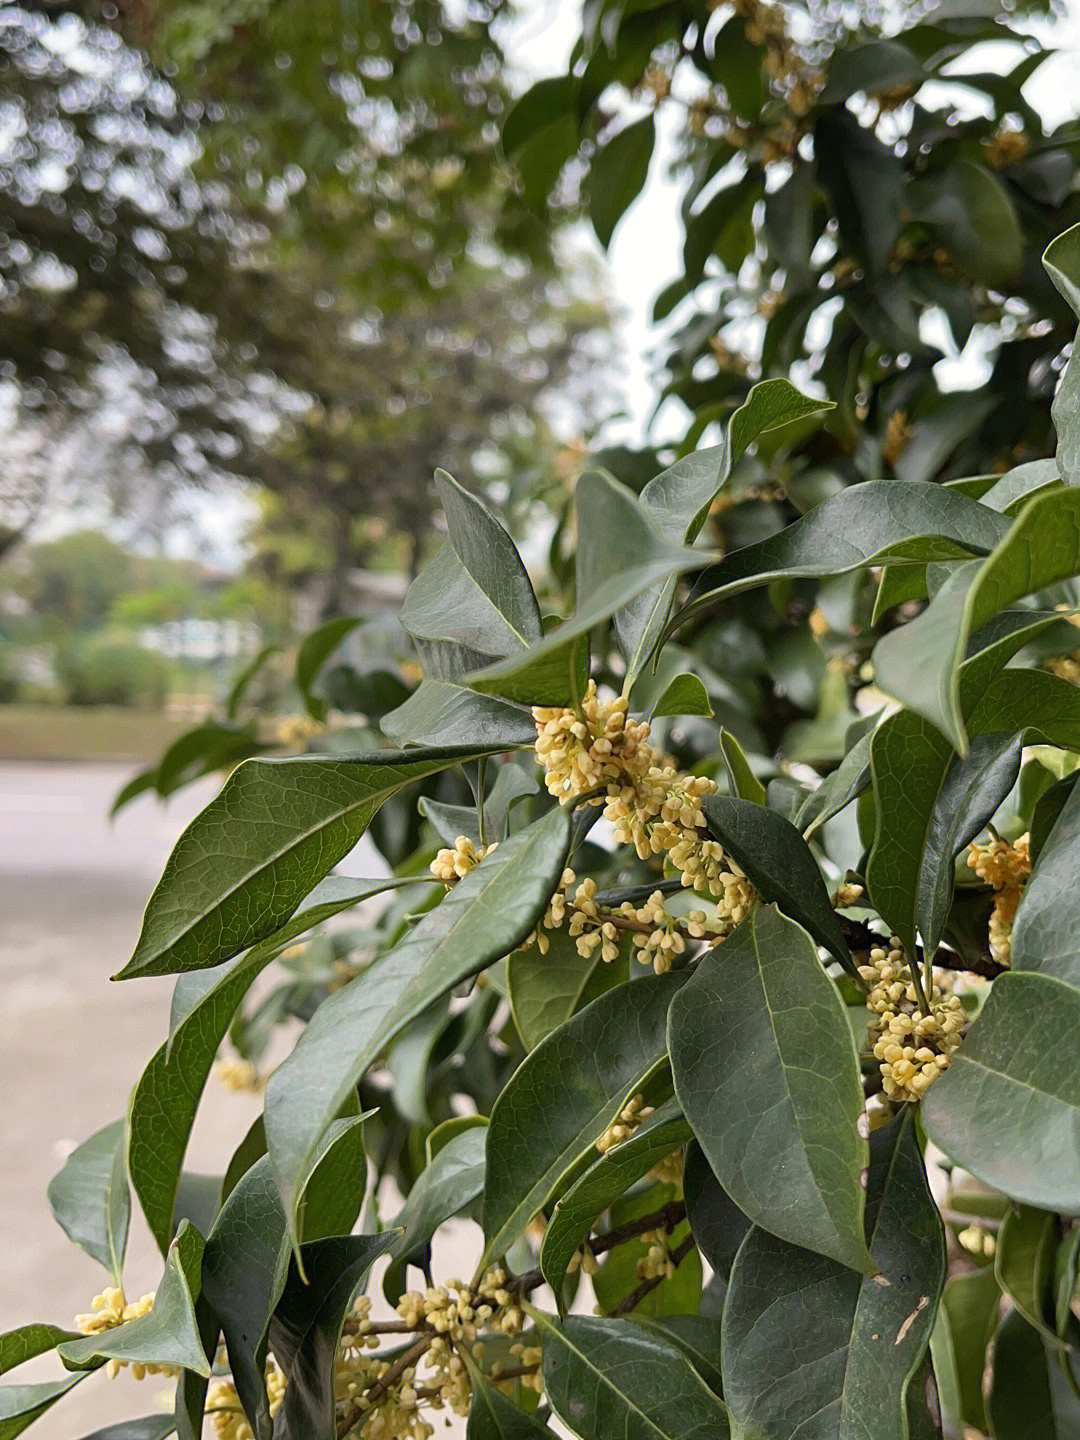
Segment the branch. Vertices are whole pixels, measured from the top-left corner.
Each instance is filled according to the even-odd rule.
[[[632,1312],[642,1300],[666,1279],[666,1275],[659,1275],[642,1281],[637,1288],[610,1311],[610,1318],[619,1318]],[[676,1270],[693,1248],[695,1243],[692,1235],[688,1235],[669,1255]]]
[[[617,1246],[650,1231],[660,1229],[671,1233],[686,1217],[685,1201],[673,1200],[654,1212],[606,1232],[589,1241],[589,1247],[594,1255],[600,1255]],[[526,1272],[509,1282],[506,1289],[521,1293],[526,1293],[545,1283],[545,1277],[537,1268]]]
[[[1008,968],[986,955],[973,958],[966,958],[943,946],[936,952],[933,964],[938,968],[950,971],[975,974],[987,979],[994,979]],[[865,950],[886,945],[888,938],[871,929],[866,922],[854,921],[842,915],[837,916],[845,938],[852,950]],[[925,955],[921,946],[916,946],[913,958],[914,963],[921,966],[925,963]]]
[[[356,1425],[365,1418],[383,1396],[391,1390],[398,1379],[424,1355],[433,1342],[434,1335],[425,1335],[401,1355],[378,1380],[365,1390],[360,1398],[367,1403],[366,1409],[357,1403],[351,1406],[338,1422],[336,1433],[338,1440],[343,1440]]]

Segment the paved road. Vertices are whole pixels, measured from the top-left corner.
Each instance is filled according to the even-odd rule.
[[[169,978],[110,984],[108,978],[131,953],[145,902],[183,825],[215,793],[215,781],[194,786],[165,805],[142,796],[110,823],[107,817],[112,798],[131,772],[121,766],[0,763],[0,1096],[0,1332],[34,1319],[67,1324],[108,1281],[102,1270],[65,1239],[44,1203],[46,1186],[74,1145],[125,1111],[131,1089],[153,1048],[165,1037],[172,982]],[[28,1432],[41,1440],[74,1440],[107,1423],[152,1412],[167,1402],[168,1386],[93,1375]],[[213,1089],[196,1122],[186,1166],[215,1174],[256,1115],[260,1102],[219,1088]],[[138,1296],[158,1283],[161,1265],[150,1236],[136,1214],[124,1275],[129,1295]],[[450,1275],[470,1272],[478,1256],[476,1227],[462,1224],[443,1241],[439,1269]],[[380,862],[363,842],[340,868],[356,875],[379,873]],[[58,1362],[43,1356],[18,1371],[19,1381],[54,1378]],[[464,1428],[456,1423],[443,1433],[450,1440]]]
[[[147,896],[180,829],[213,792],[214,783],[198,785],[164,807],[147,796],[137,801],[112,824],[106,819],[111,798],[130,772],[114,766],[0,764],[0,1092],[6,1098],[0,1123],[0,1331],[36,1318],[67,1324],[105,1282],[103,1271],[69,1243],[45,1206],[45,1187],[73,1145],[124,1111],[131,1088],[151,1049],[165,1033],[171,984],[167,979],[111,985],[107,979],[131,951]],[[71,1440],[100,1424],[154,1410],[161,1386],[148,1379],[135,1391],[133,1382],[93,1376],[31,1430],[43,1440]],[[192,1168],[211,1169],[215,1143],[242,1133],[256,1106],[247,1098],[223,1094],[193,1138]],[[140,1223],[134,1224],[126,1283],[135,1296],[155,1285],[161,1269],[152,1242]],[[52,1377],[56,1361],[44,1358],[19,1372],[19,1380]]]

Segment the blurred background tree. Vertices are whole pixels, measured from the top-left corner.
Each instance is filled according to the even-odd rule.
[[[191,3],[6,6],[0,24],[5,143],[0,150],[0,360],[12,425],[32,434],[49,425],[54,477],[65,467],[78,500],[98,476],[115,504],[159,525],[179,491],[239,477],[266,487],[298,531],[321,536],[321,608],[343,605],[347,568],[365,558],[372,538],[360,521],[373,515],[405,538],[404,563],[413,565],[430,520],[433,463],[494,480],[506,477],[505,449],[526,434],[536,450],[552,452],[545,406],[557,392],[573,426],[587,419],[603,316],[591,287],[557,260],[554,228],[523,206],[495,144],[507,93],[501,52],[491,30],[497,7],[328,0],[297,6],[242,0],[227,5]]]

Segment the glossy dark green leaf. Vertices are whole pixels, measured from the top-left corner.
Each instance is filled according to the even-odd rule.
[[[201,1267],[204,1245],[202,1238],[190,1225],[183,1224],[169,1248],[163,1277],[157,1289],[153,1307],[148,1313],[111,1330],[62,1343],[56,1348],[60,1358],[70,1370],[87,1370],[113,1359],[146,1364],[174,1365],[203,1376],[210,1375],[210,1364],[202,1345],[195,1313],[195,1304],[200,1292]]]
[[[313,1242],[303,1248],[304,1271],[309,1283],[302,1280],[295,1260],[290,1267],[288,1279],[271,1324],[270,1345],[287,1381],[284,1404],[275,1421],[274,1440],[336,1440],[335,1407],[335,1377],[336,1357],[344,1320],[354,1296],[362,1286],[374,1261],[395,1242],[395,1231],[373,1236],[336,1237]]]
[[[173,1416],[156,1414],[107,1426],[83,1437],[82,1440],[165,1440],[176,1432],[176,1423]]]
[[[29,1384],[0,1386],[0,1440],[13,1440],[45,1413],[64,1395],[86,1377],[82,1374],[75,1374],[62,1380]]]
[[[955,756],[946,738],[923,717],[905,709],[887,718],[872,735],[871,759],[876,821],[875,835],[865,873],[870,900],[911,955],[919,932],[930,955],[939,945],[953,894],[955,857],[981,830],[1010,792],[1019,772],[1022,736],[993,734],[979,737],[966,757]]]
[[[599,148],[592,159],[587,183],[589,214],[598,238],[605,248],[609,245],[616,225],[645,184],[656,138],[655,117],[650,114],[627,125]]]
[[[726,1284],[738,1249],[752,1223],[725,1191],[716,1177],[700,1145],[696,1142],[688,1146],[684,1169],[684,1193],[688,1219],[698,1247],[713,1270]]]
[[[983,562],[963,565],[950,575],[920,616],[882,638],[874,650],[877,681],[885,691],[934,723],[962,753],[968,743],[961,703],[959,669],[971,636],[994,616],[1023,597],[1080,573],[1080,491],[1068,489],[1039,492],[1024,505],[999,544]]]
[[[435,743],[466,744],[473,740],[487,746],[509,749],[533,745],[536,737],[535,726],[528,709],[497,696],[483,694],[446,680],[427,677],[407,700],[382,718],[379,726],[386,735],[400,745],[431,745]]]
[[[1052,407],[1052,415],[1058,439],[1057,459],[1061,474],[1070,485],[1080,484],[1080,362],[1074,351],[1058,387]],[[1045,251],[1043,262],[1052,281],[1076,314],[1080,318],[1080,226],[1074,225],[1052,241]]]
[[[840,813],[871,785],[872,774],[870,760],[873,731],[869,731],[853,744],[835,771],[827,777],[817,789],[809,794],[802,804],[796,817],[796,823],[807,839],[831,819]]]
[[[833,57],[828,67],[826,84],[820,97],[823,104],[831,104],[843,101],[860,91],[872,97],[899,87],[917,88],[927,76],[918,57],[899,40],[873,40],[841,48]]]
[[[359,616],[340,616],[327,621],[305,636],[297,651],[295,666],[295,680],[310,715],[320,721],[325,719],[328,707],[325,698],[315,694],[313,686],[322,668],[343,641],[364,619]]]
[[[504,842],[467,876],[392,949],[321,1005],[289,1058],[274,1072],[268,1087],[265,1112],[269,1150],[288,1213],[295,1206],[299,1187],[323,1134],[359,1080],[390,1040],[439,996],[515,949],[538,922],[565,867],[570,838],[570,814],[557,808]]]
[[[983,284],[997,285],[1018,275],[1022,265],[1023,236],[1015,207],[1004,184],[982,165],[961,159],[905,186],[905,202],[914,218],[925,227],[936,244],[944,248],[961,273]]]
[[[670,682],[650,713],[649,719],[667,716],[694,715],[712,717],[713,710],[705,687],[697,676],[687,673],[680,673]]]
[[[408,1257],[424,1250],[440,1225],[472,1204],[483,1190],[485,1171],[485,1121],[451,1136],[433,1156],[417,1178],[394,1222],[394,1227],[399,1233],[392,1247],[393,1258],[384,1278],[384,1291],[393,1304],[405,1290],[405,1263]]]
[[[531,1311],[542,1339],[545,1391],[554,1412],[583,1440],[605,1440],[616,1435],[622,1440],[723,1440],[729,1433],[725,1406],[704,1383],[679,1346],[656,1329],[626,1321],[567,1316],[560,1323],[540,1311]]]
[[[488,752],[483,744],[470,748],[378,753],[346,759],[307,756],[281,760],[249,760],[237,768],[220,793],[185,829],[149,902],[135,953],[120,974],[125,978],[213,967],[283,926],[311,890],[354,847],[383,802],[403,786],[452,765]]]
[[[959,1389],[961,1417],[965,1423],[982,1430],[986,1429],[983,1384],[987,1348],[998,1321],[1000,1290],[991,1265],[950,1277],[943,1292],[942,1313],[948,1324]]]
[[[1064,1357],[1050,1353],[1038,1332],[1031,1327],[1017,1310],[1010,1310],[1002,1321],[994,1337],[994,1362],[991,1386],[986,1403],[986,1411],[994,1440],[1071,1440],[1080,1432],[1080,1399],[1064,1371]]]
[[[556,1296],[560,1295],[567,1268],[574,1253],[596,1219],[627,1190],[652,1168],[691,1138],[692,1133],[676,1102],[669,1099],[644,1121],[630,1138],[599,1156],[574,1182],[558,1201],[551,1213],[541,1246],[540,1268]]]
[[[735,736],[722,727],[719,738],[719,746],[732,794],[762,806],[766,803],[766,789],[753,773],[744,751]]]
[[[29,1360],[54,1349],[59,1343],[76,1337],[77,1333],[44,1323],[31,1323],[0,1335],[0,1375],[7,1373]]]
[[[1043,845],[1021,899],[1013,925],[1011,962],[1014,969],[1036,972],[1054,977],[1080,988],[1080,889],[1077,884],[1077,847],[1080,842],[1080,788],[1072,788],[1068,793],[1057,819]]]
[[[1009,973],[998,977],[979,1016],[944,1076],[930,1088],[920,1108],[928,1136],[958,1165],[1015,1200],[1070,1215],[1080,1214],[1080,1057],[1075,1046],[1052,1038],[1080,1033],[1080,991],[1044,975]],[[1002,1135],[1008,1133],[1009,1145],[1002,1145]]]
[[[908,1440],[903,1396],[926,1351],[945,1275],[945,1248],[942,1224],[928,1187],[913,1116],[907,1113],[873,1134],[867,1199],[867,1227],[876,1275],[861,1276],[829,1259],[795,1247],[755,1226],[741,1246],[731,1274],[722,1323],[724,1391],[736,1440],[774,1440]]]
[[[699,577],[689,602],[672,618],[671,630],[726,597],[786,577],[840,575],[887,561],[893,565],[952,560],[990,552],[1006,531],[1009,521],[965,496],[933,483],[882,479],[850,487],[817,506],[779,534],[737,550]]]
[[[817,862],[796,826],[774,810],[737,796],[712,795],[701,802],[710,831],[749,878],[764,901],[776,904],[784,913],[808,930],[815,940],[844,962],[849,960],[848,949]]]
[[[1063,1348],[1053,1320],[1053,1299],[1052,1290],[1055,1258],[1059,1237],[1059,1225],[1053,1214],[1029,1205],[1019,1205],[1008,1211],[998,1232],[994,1258],[995,1276],[1000,1287],[1028,1322],[1037,1329],[1052,1349]]]
[[[1055,1332],[1060,1339],[1067,1340],[1076,1349],[1077,1320],[1071,1308],[1080,1275],[1080,1229],[1074,1229],[1068,1232],[1057,1248],[1054,1263],[1054,1310]]]
[[[827,412],[831,404],[805,397],[784,379],[774,378],[753,385],[744,403],[731,415],[721,444],[688,455],[649,481],[640,494],[641,507],[669,542],[693,542],[700,532],[712,501],[729,480],[735,464],[758,437],[796,421]],[[641,673],[659,637],[673,597],[675,579],[658,580],[615,612],[616,631],[627,662],[627,677],[630,684]]]
[[[125,1168],[125,1123],[117,1121],[99,1131],[72,1152],[62,1169],[49,1184],[47,1196],[54,1218],[71,1240],[105,1268],[113,1278],[114,1285],[120,1287],[131,1212],[130,1195]]]
[[[474,1364],[469,1364],[472,1398],[466,1434],[467,1440],[536,1440],[536,1437],[551,1436],[552,1432],[537,1419],[520,1409],[511,1399],[504,1395],[489,1382]],[[471,1358],[466,1354],[467,1365]]]
[[[588,471],[576,482],[575,499],[579,545],[577,556],[577,605],[573,615],[549,631],[541,642],[530,647],[527,653],[484,668],[468,676],[470,686],[534,703],[563,704],[569,697],[568,647],[660,582],[706,564],[715,557],[682,544],[680,537],[661,527],[630,491],[602,472]],[[644,653],[638,662],[628,653],[628,667],[645,662]]]
[[[844,107],[831,106],[821,111],[814,130],[819,182],[830,195],[843,242],[874,272],[883,270],[893,250],[900,228],[902,165],[900,159]]]
[[[862,1231],[864,1198],[859,1176],[866,1166],[867,1146],[859,1132],[863,1106],[862,1085],[848,1021],[835,986],[826,976],[808,933],[771,906],[754,912],[729,938],[706,955],[670,1008],[669,1045],[676,1095],[713,1170],[732,1200],[751,1220],[775,1234],[863,1272],[871,1266]]]
[[[549,932],[547,953],[542,955],[536,945],[508,957],[507,972],[508,994],[515,1025],[527,1049],[532,1050],[548,1035],[591,1000],[629,978],[629,960],[624,945],[616,961],[604,962],[598,952],[588,960],[578,953],[574,939],[563,929]]]
[[[364,1123],[374,1111],[363,1114],[348,1114],[335,1120],[325,1133],[303,1188],[298,1220],[299,1236],[303,1243],[349,1234],[357,1220],[363,1203],[367,1177],[367,1165],[364,1137]]]
[[[681,1350],[706,1385],[718,1395],[722,1393],[720,1321],[719,1315],[693,1314],[675,1314],[656,1317],[644,1316],[635,1313],[634,1320],[648,1331],[658,1332]]]
[[[290,1252],[285,1217],[267,1158],[262,1158],[241,1178],[225,1205],[207,1241],[203,1264],[203,1293],[221,1327],[238,1396],[257,1440],[266,1440],[272,1429],[264,1375],[271,1316],[287,1280]]]
[[[219,971],[199,971],[181,977],[174,992],[169,1039],[154,1054],[136,1085],[129,1113],[128,1164],[132,1183],[151,1231],[163,1252],[173,1232],[174,1206],[188,1142],[200,1099],[218,1050],[239,1005],[257,976],[291,939],[336,914],[403,882],[329,877],[316,887],[290,921],[280,930]]]
[[[593,1145],[629,1100],[666,1061],[665,1029],[668,1005],[684,979],[675,973],[640,979],[604,994],[556,1030],[531,1052],[506,1085],[495,1104],[487,1134],[487,1180],[484,1198],[485,1258],[489,1261],[503,1254],[537,1212],[597,1156]],[[537,1126],[536,1115],[544,1115],[544,1125]]]

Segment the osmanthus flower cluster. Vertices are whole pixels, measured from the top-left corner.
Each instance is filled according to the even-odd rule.
[[[737,1435],[802,1440],[839,1415],[876,1440],[944,1434],[1030,1440],[1015,1417],[1052,1416],[1056,1440],[1074,1433],[1079,1255],[1080,1163],[1070,1143],[1080,1115],[1080,784],[1080,688],[1044,667],[1039,644],[1080,571],[1080,381],[1072,365],[1063,377],[1059,457],[955,484],[888,477],[821,493],[794,486],[782,426],[810,426],[821,407],[782,381],[763,381],[724,426],[719,447],[685,456],[638,491],[599,471],[577,480],[575,601],[547,620],[510,532],[472,493],[440,473],[447,536],[401,608],[424,678],[380,724],[385,743],[352,751],[345,723],[325,752],[243,762],[176,844],[121,978],[176,976],[170,1019],[124,1113],[74,1150],[48,1192],[58,1223],[108,1272],[109,1286],[74,1331],[34,1322],[0,1338],[0,1369],[55,1349],[62,1369],[51,1382],[0,1385],[0,1423],[29,1427],[100,1367],[175,1377],[175,1433],[249,1440],[426,1440],[443,1420],[468,1417],[470,1440],[572,1433],[586,1440]],[[789,755],[739,718],[738,622],[752,603],[832,613],[841,589],[852,620],[840,638],[859,664],[828,669],[832,629],[808,634],[831,697]],[[185,1154],[220,1049],[261,1057],[272,1034],[288,1053],[267,1078],[261,1117],[209,1174],[193,1175]],[[769,483],[801,496],[786,525],[719,555],[695,542],[738,457],[755,442]],[[122,1280],[132,1192],[164,1259],[156,1293],[130,1306]],[[1069,304],[1080,297],[1080,229],[1051,246],[1047,265]],[[364,835],[387,861],[379,878],[335,873]],[[125,1440],[163,1440],[156,1414],[123,1433]]]

